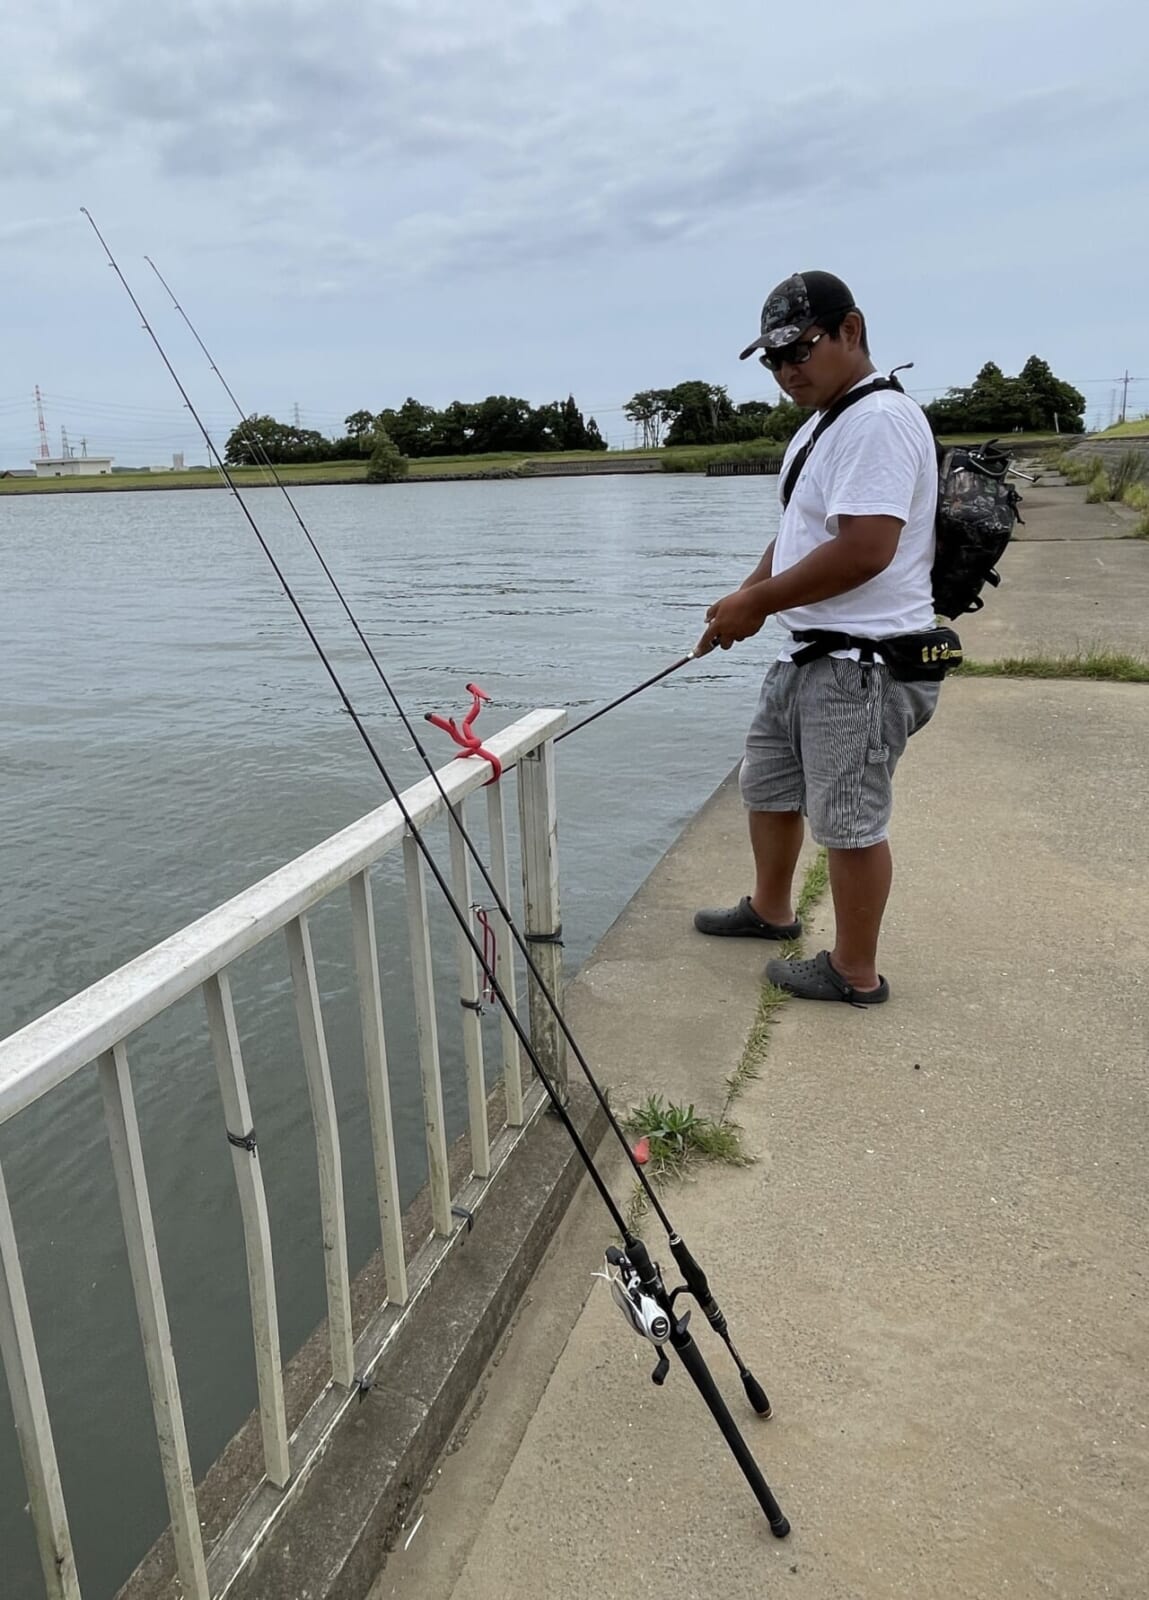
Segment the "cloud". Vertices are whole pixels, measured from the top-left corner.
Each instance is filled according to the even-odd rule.
[[[51,217],[38,217],[0,221],[0,244],[13,245],[24,243],[34,244],[45,237],[54,233],[59,233],[71,227],[72,217],[53,216]]]
[[[47,372],[56,358],[73,393],[76,364],[108,359],[100,345],[68,335],[109,303],[85,250],[60,251],[50,230],[87,203],[120,250],[153,253],[222,316],[262,383],[305,383],[278,373],[313,359],[333,410],[343,405],[339,373],[382,361],[402,389],[467,382],[564,389],[570,373],[592,368],[600,396],[649,384],[650,351],[665,348],[661,322],[672,315],[684,361],[733,344],[770,278],[814,260],[899,284],[890,299],[916,335],[936,283],[983,327],[988,283],[1071,282],[1097,238],[1114,241],[1106,269],[1127,301],[1147,239],[1132,196],[1145,191],[1140,72],[1149,21],[1134,0],[1111,0],[1105,33],[1085,24],[1084,0],[964,0],[959,33],[916,0],[822,0],[815,44],[794,60],[780,9],[761,0],[728,0],[706,12],[678,0],[208,0],[42,1],[34,15],[9,7],[0,26],[0,59],[20,66],[5,82],[0,128],[0,236],[17,292],[9,297],[26,361]],[[939,382],[967,377],[957,339],[935,330]],[[1083,350],[1098,347],[1101,307],[1078,319]],[[1003,333],[1012,333],[1000,288],[992,298]],[[1017,300],[1023,318],[1037,317],[1040,294]],[[1149,363],[1133,347],[1113,360]]]

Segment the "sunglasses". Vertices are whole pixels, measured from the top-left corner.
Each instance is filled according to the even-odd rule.
[[[806,363],[811,357],[815,345],[827,335],[823,331],[810,339],[796,341],[788,345],[761,353],[759,357],[760,363],[775,374],[786,364],[800,365]]]

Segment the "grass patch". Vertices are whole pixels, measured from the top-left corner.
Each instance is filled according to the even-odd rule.
[[[725,1081],[727,1095],[722,1114],[727,1117],[733,1104],[751,1082],[759,1078],[766,1057],[771,1029],[781,1008],[791,997],[783,990],[770,983],[763,983],[755,1017],[738,1065]],[[806,872],[796,905],[797,916],[805,924],[825,894],[829,884],[827,851],[823,848],[819,850]],[[794,940],[779,948],[784,956],[801,954],[801,940]]]
[[[1077,486],[1087,485],[1103,468],[1099,457],[1091,455],[1078,456],[1066,454],[1057,462],[1058,469],[1070,484]]]
[[[1128,421],[1114,425],[1095,436],[1103,438],[1124,437],[1149,437],[1149,414],[1138,419]]]
[[[948,445],[966,445],[983,444],[993,440],[1000,441],[1004,447],[1011,449],[1019,444],[1055,446],[1064,442],[1065,436],[1047,432],[1017,432],[1003,433],[999,432],[995,433],[987,432],[952,434],[947,433],[940,436],[941,443]]]
[[[1011,678],[1069,679],[1131,683],[1149,683],[1149,658],[1124,652],[1088,650],[1054,656],[1030,655],[985,662],[966,660],[956,669],[958,676]]]
[[[819,850],[815,859],[807,870],[799,896],[796,909],[798,918],[804,922],[822,898],[829,884],[827,851],[823,848]]]
[[[1087,503],[1122,502],[1142,508],[1149,503],[1143,493],[1147,462],[1146,457],[1141,451],[1133,449],[1124,452],[1107,466],[1095,459],[1093,474],[1089,480],[1086,498]]]
[[[648,1176],[681,1175],[691,1161],[721,1162],[733,1165],[747,1165],[751,1160],[742,1149],[739,1129],[726,1119],[715,1119],[699,1114],[693,1104],[686,1106],[664,1101],[661,1095],[652,1095],[630,1113],[625,1125],[628,1132],[649,1141]]]
[[[771,983],[763,983],[756,1014],[741,1058],[736,1068],[724,1081],[727,1093],[723,1109],[723,1117],[728,1116],[731,1107],[751,1083],[759,1079],[766,1056],[770,1032],[780,1009],[791,996]]]
[[[781,1008],[791,998],[786,992],[767,982],[761,988],[756,1014],[739,1062],[724,1081],[725,1099],[717,1119],[700,1116],[693,1105],[685,1107],[664,1103],[661,1096],[651,1096],[626,1119],[623,1126],[638,1137],[650,1138],[650,1160],[646,1173],[653,1185],[668,1176],[682,1178],[694,1162],[719,1162],[741,1166],[754,1161],[743,1149],[740,1130],[731,1118],[731,1110],[748,1085],[759,1079],[768,1051],[770,1032]],[[828,885],[828,860],[826,851],[821,848],[805,874],[797,903],[798,917],[808,918],[824,894]],[[643,1188],[636,1182],[625,1213],[627,1226],[632,1234],[639,1235],[648,1208]],[[796,940],[778,948],[783,955],[801,954],[801,941]]]
[[[119,472],[91,477],[35,478],[0,478],[0,493],[109,492],[214,488],[223,487],[222,479],[213,468],[172,472]],[[411,478],[473,474],[497,476],[523,473],[531,462],[614,460],[664,454],[659,451],[583,452],[498,453],[444,457],[410,458],[408,471]],[[289,486],[367,482],[368,457],[354,460],[278,466],[279,476]],[[261,487],[271,482],[270,474],[263,467],[241,467],[228,469],[238,487]]]
[[[662,471],[681,473],[704,473],[712,463],[734,461],[756,462],[761,461],[781,463],[788,442],[764,438],[733,444],[697,447],[683,447],[662,451]]]
[[[1108,470],[1111,489],[1111,499],[1122,500],[1128,492],[1141,486],[1146,474],[1147,458],[1140,450],[1132,449],[1123,452]]]
[[[1125,491],[1122,497],[1123,505],[1140,513],[1130,537],[1144,539],[1149,539],[1149,485],[1144,480],[1132,484]]]
[[[38,479],[0,478],[0,493],[21,494],[83,492],[132,492],[164,490],[194,490],[226,487],[217,471],[208,468],[175,472],[127,472],[88,477],[69,477]],[[279,467],[281,479],[289,486],[366,481],[367,461],[323,463]],[[237,487],[266,487],[272,484],[271,474],[262,467],[229,468]]]
[[[657,452],[662,458],[663,471],[683,473],[703,473],[713,463],[732,461],[781,461],[788,442],[764,437],[732,444],[664,449]],[[1006,436],[1010,445],[1052,445],[1057,443],[1059,436],[1037,433],[1019,433]],[[986,433],[973,434],[944,435],[942,443],[970,445],[984,443],[997,436]]]

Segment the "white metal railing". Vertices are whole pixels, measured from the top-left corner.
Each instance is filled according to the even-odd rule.
[[[456,1196],[451,1194],[424,864],[396,804],[390,801],[0,1043],[0,1123],[13,1116],[93,1062],[97,1064],[180,1579],[188,1600],[216,1600],[225,1594],[356,1392],[358,1375],[373,1368],[458,1234],[451,1206],[463,1199],[471,1211],[543,1102],[540,1088],[524,1094],[517,1034],[504,1014],[500,1038],[507,1127],[491,1138],[479,1013],[461,1007],[472,1175]],[[139,1028],[197,989],[202,991],[244,1231],[265,1475],[207,1561],[204,1551],[129,1065],[128,1040]],[[234,961],[280,932],[285,933],[318,1162],[331,1381],[292,1435],[288,1434],[269,1218],[228,971]],[[387,1300],[353,1340],[340,1138],[307,913],[346,884],[349,895]],[[397,847],[403,850],[433,1237],[408,1261],[404,1246],[371,879],[371,867]],[[0,1171],[0,1356],[8,1382],[48,1600],[77,1600],[81,1593],[8,1194]],[[553,737],[565,723],[565,712],[540,709],[485,741],[506,770],[517,768],[524,918],[543,980],[559,995],[561,964]],[[565,1053],[552,1015],[533,980],[529,984],[530,1036],[545,1068],[565,1084]],[[491,874],[504,904],[510,905],[503,785],[485,787]],[[489,778],[486,762],[456,759],[438,773],[452,810],[462,818],[466,797]],[[430,777],[404,793],[406,809],[420,828],[444,813],[443,799]],[[458,832],[451,828],[450,877],[460,905],[471,906],[470,869]],[[498,919],[497,977],[512,1009],[516,1007],[515,966],[506,930]],[[461,932],[456,946],[462,996],[479,997],[479,966]]]

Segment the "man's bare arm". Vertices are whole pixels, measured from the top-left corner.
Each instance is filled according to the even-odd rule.
[[[773,557],[776,540],[771,540],[763,556],[754,571],[745,579],[739,588],[746,589],[772,576]]]
[[[724,648],[757,632],[769,614],[831,598],[858,587],[883,571],[894,558],[903,523],[893,516],[843,516],[839,517],[839,534],[781,574],[750,581],[711,607],[707,615],[707,629],[695,650],[700,656],[719,644]]]

